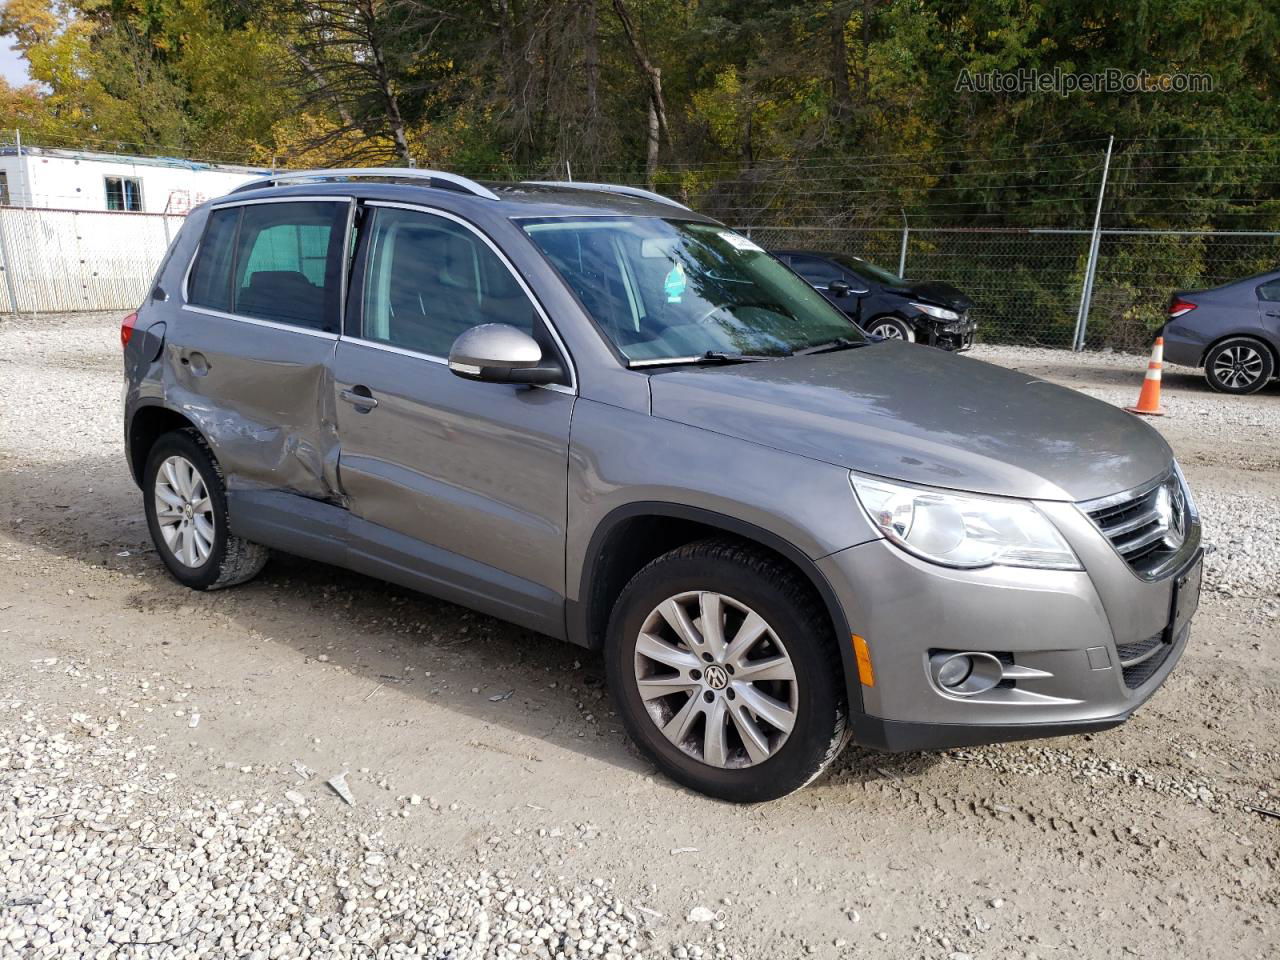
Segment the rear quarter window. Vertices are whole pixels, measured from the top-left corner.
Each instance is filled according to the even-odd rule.
[[[348,205],[346,200],[246,204],[212,211],[193,266],[188,303],[245,317],[272,321],[308,329],[337,333],[340,310],[342,263]]]

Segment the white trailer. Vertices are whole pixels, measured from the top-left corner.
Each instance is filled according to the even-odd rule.
[[[6,146],[0,149],[0,206],[85,211],[106,211],[161,214],[183,214],[200,203],[227,193],[243,182],[271,171],[243,166],[209,164],[175,158],[143,157],[46,148]]]

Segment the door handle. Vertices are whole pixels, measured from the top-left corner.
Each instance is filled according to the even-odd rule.
[[[368,388],[361,385],[348,389],[341,390],[339,396],[357,408],[358,412],[366,413],[378,406],[378,400],[372,396]]]

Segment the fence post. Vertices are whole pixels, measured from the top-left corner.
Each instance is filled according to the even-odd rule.
[[[902,213],[903,226],[898,273],[898,277],[905,277],[905,266],[907,255],[909,235],[909,227],[905,208],[900,213]]]
[[[9,257],[7,240],[5,234],[7,225],[5,221],[9,216],[7,210],[4,214],[0,214],[0,257],[2,263],[10,305],[10,310],[15,316],[19,315],[19,307],[14,284],[12,265]]]
[[[1072,347],[1073,351],[1079,352],[1084,349],[1087,325],[1100,242],[1101,216],[1114,140],[1114,134],[1109,137],[1093,226],[1085,276],[1082,289]]]

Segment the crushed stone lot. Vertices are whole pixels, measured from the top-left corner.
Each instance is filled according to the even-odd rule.
[[[894,757],[849,748],[824,779],[774,804],[735,808],[674,787],[633,751],[608,703],[598,656],[420,595],[318,563],[277,555],[253,583],[206,595],[179,588],[154,554],[121,450],[118,315],[0,318],[0,958],[514,958],[518,957],[847,958],[1275,957],[1280,927],[1280,386],[1246,398],[1213,395],[1196,372],[1165,367],[1163,432],[1183,463],[1216,550],[1208,559],[1205,594],[1188,651],[1164,688],[1124,727],[1088,736]],[[972,354],[1122,405],[1135,400],[1146,358],[979,345]]]

